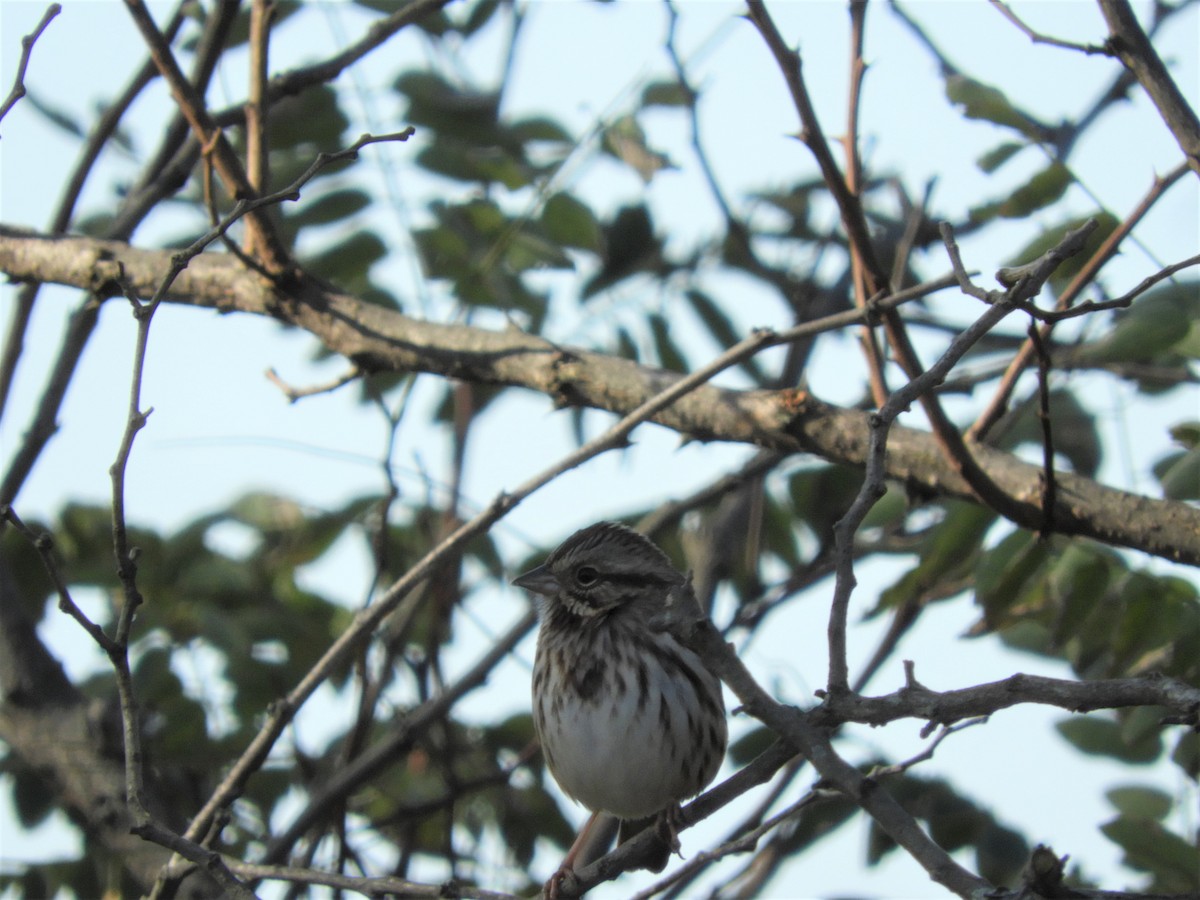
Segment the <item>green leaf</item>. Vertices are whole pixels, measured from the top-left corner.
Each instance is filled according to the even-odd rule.
[[[279,184],[286,184],[293,179],[282,180],[276,157],[283,155],[285,151],[301,149],[301,159],[297,164],[306,168],[311,163],[312,149],[333,150],[340,149],[343,134],[349,125],[349,120],[339,107],[337,93],[328,84],[304,90],[302,95],[285,97],[272,104],[268,125],[268,139],[272,157],[272,179]],[[323,171],[329,173],[332,167]]]
[[[983,172],[992,173],[998,169],[1017,153],[1029,145],[1018,142],[1004,142],[986,153],[977,160],[976,164]]]
[[[1105,796],[1114,807],[1124,816],[1144,819],[1161,820],[1165,819],[1172,809],[1173,803],[1171,796],[1155,788],[1139,785],[1128,785],[1110,789]]]
[[[645,87],[642,94],[641,103],[642,107],[651,106],[685,107],[690,106],[693,101],[692,93],[682,84],[678,80],[653,82]]]
[[[1023,530],[1014,530],[994,547],[981,555],[975,571],[975,601],[982,607],[987,630],[995,630],[1011,623],[1014,618],[1013,610],[1023,607],[1029,595],[1044,578],[1046,567],[1054,560],[1057,550],[1050,542],[1040,540],[1033,533]]]
[[[380,237],[373,231],[363,229],[354,232],[327,249],[305,259],[305,266],[312,273],[347,290],[351,290],[367,280],[370,266],[386,256],[387,249]]]
[[[725,350],[737,343],[741,338],[732,321],[725,312],[706,292],[693,288],[688,288],[683,295],[691,304],[694,311],[708,331],[719,348]],[[756,383],[761,384],[765,381],[765,375],[756,359],[752,357],[739,365]]]
[[[1030,856],[1029,846],[1020,833],[994,821],[987,822],[976,840],[976,857],[979,874],[994,884],[1013,884],[1017,881]]]
[[[996,518],[994,512],[976,504],[959,501],[950,501],[945,504],[946,516],[923,537],[918,552],[918,563],[896,582],[881,593],[877,606],[871,611],[871,615],[921,599],[943,596],[962,589],[964,576],[972,569],[979,555],[983,538]]]
[[[1200,733],[1193,731],[1187,731],[1181,735],[1171,756],[1172,761],[1177,765],[1194,781],[1200,779]]]
[[[544,142],[574,144],[574,139],[568,131],[556,121],[542,116],[535,116],[516,121],[507,127],[507,133],[520,143],[533,142]]]
[[[1127,743],[1122,737],[1120,725],[1115,721],[1095,716],[1079,716],[1060,721],[1056,726],[1061,735],[1073,745],[1086,754],[1108,756],[1130,764],[1146,764],[1155,761],[1161,753],[1161,742],[1156,739],[1146,739],[1133,744]]]
[[[950,102],[961,107],[964,115],[970,119],[986,121],[1015,130],[1036,141],[1046,140],[1047,135],[1044,126],[1014,106],[1002,91],[964,75],[953,73],[945,77],[945,93]]]
[[[730,744],[728,754],[730,760],[736,767],[742,767],[756,758],[778,740],[778,736],[770,729],[763,726],[759,726],[752,729]]]
[[[645,183],[649,183],[656,173],[664,169],[674,168],[667,156],[651,148],[641,127],[633,116],[626,115],[618,119],[603,132],[603,149],[635,170]]]
[[[1066,166],[1056,161],[1034,175],[1005,199],[981,205],[971,209],[969,215],[972,223],[982,223],[997,217],[1013,219],[1021,219],[1058,201],[1074,181],[1074,176]]]
[[[1200,359],[1200,282],[1191,281],[1177,284],[1172,283],[1143,295],[1126,311],[1115,318],[1113,328],[1101,337],[1077,351],[1078,359],[1093,363],[1132,362],[1152,361],[1169,362],[1181,357],[1185,359]]]
[[[370,199],[364,191],[354,188],[343,188],[331,191],[309,202],[303,202],[298,206],[288,208],[293,211],[289,216],[298,226],[313,225],[324,225],[350,218],[370,205]]]
[[[1056,454],[1061,454],[1069,460],[1075,472],[1090,477],[1094,476],[1101,462],[1102,447],[1094,416],[1090,410],[1079,402],[1072,390],[1063,387],[1050,390],[1048,400],[1051,440]],[[1044,442],[1044,432],[1040,415],[1039,400],[1035,395],[1020,406],[1005,432],[1002,447],[1008,450],[1014,450],[1023,445],[1031,444],[1040,448]]]
[[[562,245],[599,253],[602,248],[602,235],[600,225],[592,211],[588,206],[569,194],[559,192],[546,199],[540,218],[541,224],[550,239]]]
[[[588,298],[639,272],[660,270],[663,266],[662,243],[655,233],[649,211],[644,205],[622,207],[610,224],[604,227],[604,262],[602,268],[584,286],[583,297]]]
[[[671,334],[671,330],[665,318],[658,314],[651,314],[648,318],[658,358],[659,365],[663,368],[678,372],[686,372],[688,368],[687,362]]]
[[[85,130],[70,113],[42,98],[40,92],[28,87],[23,101],[41,115],[51,124],[67,134],[73,137],[82,139],[85,135]]]
[[[834,538],[833,527],[849,508],[861,487],[863,477],[861,471],[847,466],[832,464],[822,464],[799,469],[789,480],[788,485],[793,517],[807,523],[817,541],[824,546],[831,546]],[[898,493],[889,489],[889,494]]]
[[[1130,816],[1123,816],[1101,826],[1101,831],[1124,850],[1124,862],[1132,868],[1151,873],[1154,877],[1151,890],[1166,892],[1195,891],[1200,883],[1200,848],[1192,845],[1157,822]]]
[[[12,799],[18,820],[24,828],[31,829],[43,822],[57,807],[55,793],[47,789],[43,778],[23,766],[15,770],[6,766],[7,773],[12,780]]]

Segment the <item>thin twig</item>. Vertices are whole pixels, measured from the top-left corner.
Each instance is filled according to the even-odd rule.
[[[249,57],[249,94],[246,106],[246,172],[249,185],[259,196],[269,189],[266,88],[269,69],[269,46],[270,30],[275,11],[275,0],[253,0],[250,11]],[[251,257],[257,257],[260,251],[255,230],[247,229],[245,236],[244,252]]]
[[[296,387],[289,384],[278,374],[274,368],[269,368],[265,374],[266,378],[281,391],[290,403],[294,403],[303,398],[333,392],[350,383],[359,379],[364,375],[364,371],[357,365],[352,365],[346,372],[327,382],[305,387]]]
[[[1160,197],[1188,171],[1187,164],[1181,164],[1164,176],[1155,178],[1154,182],[1135,208],[1112,233],[1108,235],[1059,296],[1053,313],[1043,313],[1047,323],[1040,332],[1042,340],[1048,342],[1056,315],[1070,310],[1083,289],[1094,280],[1103,266],[1117,253],[1122,242],[1150,210]],[[1006,410],[1018,378],[1033,357],[1034,347],[1027,339],[1014,356],[988,405],[967,431],[968,437],[974,441],[982,441]]]
[[[39,23],[31,33],[23,37],[21,41],[22,50],[19,60],[13,86],[7,98],[0,106],[0,122],[7,114],[26,94],[26,90],[24,82],[33,47],[38,39],[51,22],[61,11],[61,5],[53,2],[47,9]]]
[[[168,43],[158,29],[143,0],[125,0],[128,9],[174,99],[196,137],[204,144],[211,143],[213,164],[219,173],[229,195],[240,200],[257,196],[236,153],[209,115],[203,97],[183,74]],[[263,266],[272,274],[282,274],[289,267],[289,255],[268,218],[257,213],[258,207],[251,207],[247,213],[247,230],[254,235],[253,243],[260,253]]]
[[[858,134],[860,101],[866,66],[863,56],[866,27],[867,3],[863,0],[852,0],[849,4],[851,53],[850,60],[849,90],[846,132],[842,140],[846,167],[846,188],[861,204],[862,179],[861,162],[858,147]],[[880,406],[886,401],[888,390],[885,374],[885,359],[873,321],[860,326],[859,336],[867,366],[868,380],[875,405]],[[854,302],[860,308],[866,305],[870,297],[885,286],[877,285],[872,289],[868,288],[868,276],[860,245],[852,241],[849,248]]]
[[[938,385],[962,357],[977,341],[1024,301],[1037,294],[1061,261],[1081,248],[1086,238],[1098,225],[1093,220],[1069,234],[1061,242],[1029,266],[1016,283],[1001,295],[989,294],[987,298],[990,304],[981,316],[954,339],[938,361],[922,374],[894,392],[880,410],[870,417],[870,436],[863,484],[850,508],[834,527],[837,558],[837,575],[828,624],[829,668],[827,690],[833,695],[849,692],[849,683],[846,650],[846,627],[850,595],[856,585],[854,573],[854,537],[867,513],[884,494],[885,457],[889,429],[895,419],[914,402]],[[943,236],[956,274],[965,292],[978,292],[967,276],[950,228],[943,224]]]
[[[37,551],[58,595],[58,608],[76,620],[106,654],[113,646],[113,640],[78,607],[71,595],[54,554],[53,537],[47,533],[37,533],[22,520],[10,505],[0,505],[0,518],[10,523]]]
[[[1200,176],[1200,119],[1185,98],[1142,27],[1127,0],[1097,0],[1109,28],[1108,45],[1125,66],[1132,72],[1157,108],[1165,124],[1174,137],[1191,170]]]
[[[702,869],[730,855],[752,851],[761,837],[785,822],[796,817],[804,810],[815,803],[830,796],[829,792],[813,790],[799,800],[754,828],[724,842],[711,850],[698,853],[677,870],[639,893],[632,895],[631,900],[648,900],[683,880],[692,878]]]
[[[800,54],[787,46],[762,0],[746,0],[750,19],[758,29],[776,61],[790,92],[802,125],[800,137],[816,159],[827,187],[837,203],[847,237],[861,259],[868,289],[872,296],[885,297],[891,288],[871,242],[862,206],[850,190],[833,158],[819,123],[802,75]],[[976,460],[957,426],[946,413],[935,392],[927,392],[917,397],[928,419],[932,433],[943,456],[954,472],[965,480],[979,501],[1015,521],[1022,521],[1023,508],[997,486]],[[892,312],[885,312],[882,317],[895,359],[910,380],[921,378],[924,368],[900,317]]]
[[[1038,360],[1038,400],[1037,415],[1042,431],[1042,444],[1043,466],[1041,477],[1041,501],[1043,520],[1039,535],[1045,540],[1055,531],[1054,510],[1057,494],[1057,480],[1055,475],[1053,433],[1050,405],[1049,372],[1051,363],[1048,351],[1041,337],[1036,323],[1031,321],[1028,332]]]
[[[1021,18],[1017,16],[1003,0],[990,0],[992,6],[1029,38],[1034,44],[1044,44],[1065,49],[1075,50],[1090,55],[1098,54],[1109,56],[1113,55],[1112,50],[1105,45],[1082,44],[1045,35],[1028,26]]]

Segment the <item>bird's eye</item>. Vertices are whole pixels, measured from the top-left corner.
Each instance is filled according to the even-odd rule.
[[[582,566],[576,572],[575,576],[577,583],[583,586],[589,586],[595,582],[598,577],[598,573],[596,569],[590,566]]]

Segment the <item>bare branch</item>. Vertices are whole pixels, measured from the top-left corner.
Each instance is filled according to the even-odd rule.
[[[1181,164],[1165,176],[1156,177],[1151,187],[1136,207],[1100,245],[1059,296],[1053,312],[1042,313],[1047,323],[1039,334],[1044,341],[1049,339],[1055,315],[1064,313],[1070,309],[1084,288],[1093,281],[1101,269],[1117,252],[1122,242],[1149,211],[1161,196],[1188,171],[1186,164]],[[985,411],[981,413],[967,433],[972,440],[979,441],[984,438],[1006,409],[1019,376],[1028,365],[1034,354],[1033,341],[1027,340],[1014,356]]]
[[[1043,44],[1077,51],[1090,55],[1099,54],[1109,56],[1113,55],[1111,49],[1105,46],[1077,43],[1045,35],[1031,28],[1002,0],[990,0],[991,4],[1035,44]]]
[[[13,86],[8,96],[0,107],[0,122],[11,109],[25,96],[26,92],[24,81],[34,44],[51,22],[61,11],[61,5],[53,2],[47,9],[34,31],[22,38],[21,42],[22,50],[19,60]]]
[[[1073,681],[1018,673],[1000,681],[943,692],[932,691],[914,680],[902,688],[886,696],[870,697],[850,694],[828,698],[813,714],[821,724],[853,722],[880,725],[906,718],[921,719],[936,727],[990,714],[1021,704],[1043,704],[1076,712],[1144,706],[1160,706],[1176,713],[1183,723],[1195,726],[1200,720],[1200,689],[1173,679],[1153,676],[1089,681]]]
[[[1110,29],[1108,44],[1112,51],[1133,74],[1154,103],[1167,126],[1175,138],[1191,170],[1200,176],[1200,120],[1190,106],[1146,35],[1127,0],[1096,0]]]

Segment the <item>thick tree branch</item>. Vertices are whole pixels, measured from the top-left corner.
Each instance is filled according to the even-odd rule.
[[[519,386],[547,394],[559,405],[589,406],[623,414],[683,376],[587,350],[555,346],[542,338],[515,331],[495,332],[473,327],[420,321],[304,280],[288,296],[226,254],[202,254],[180,273],[165,298],[170,302],[271,316],[308,330],[334,352],[340,353],[367,371],[422,371],[481,383]],[[655,414],[651,420],[696,439],[749,443],[786,453],[809,452],[830,460],[862,466],[867,458],[869,441],[868,414],[826,404],[802,391],[736,391],[705,385]],[[1161,500],[1117,490],[1069,473],[1060,473],[1054,520],[1058,533],[1086,536],[1190,565],[1200,565],[1200,511],[1183,503]],[[94,290],[120,278],[139,295],[151,296],[173,264],[171,252],[137,249],[122,243],[75,237],[51,237],[0,227],[0,270],[16,280],[41,280]],[[972,486],[946,463],[930,434],[898,425],[890,430],[886,474],[915,492],[974,499]],[[1022,506],[1021,527],[1038,530],[1044,518],[1040,509],[1039,467],[987,447],[974,445],[973,456],[995,484]]]

